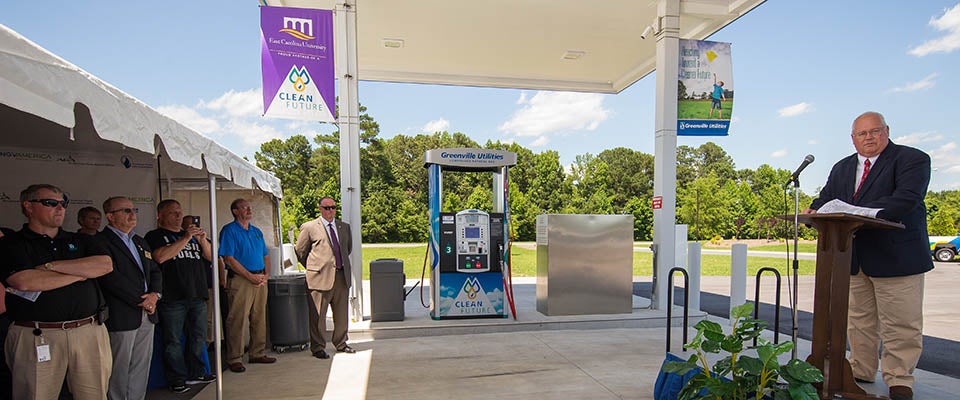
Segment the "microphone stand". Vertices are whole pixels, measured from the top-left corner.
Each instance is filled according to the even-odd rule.
[[[798,289],[799,285],[798,278],[798,268],[799,270],[798,255],[799,225],[799,178],[798,176],[793,179],[794,187],[795,212],[794,215],[794,249],[792,265],[793,272],[792,315],[792,340],[794,344],[791,355],[792,359],[797,359],[798,322]]]

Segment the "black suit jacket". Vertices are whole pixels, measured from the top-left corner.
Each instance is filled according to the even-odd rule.
[[[858,156],[854,154],[839,161],[833,166],[826,184],[809,207],[817,209],[830,200],[837,199],[858,206],[882,209],[876,217],[904,224],[905,229],[864,229],[857,232],[853,242],[851,273],[855,274],[860,270],[871,277],[892,277],[912,275],[927,272],[933,268],[929,247],[924,199],[930,179],[931,167],[930,157],[920,150],[895,144],[891,141],[873,164],[856,197],[854,197]]]
[[[110,228],[105,228],[96,235],[113,260],[113,271],[103,276],[98,278],[107,304],[109,308],[109,316],[106,323],[109,332],[132,330],[139,328],[142,321],[143,309],[137,305],[144,301],[141,297],[144,293],[153,292],[161,293],[162,285],[162,273],[157,264],[153,261],[149,246],[143,238],[138,235],[133,236],[133,240],[138,250],[138,254],[143,266],[143,272],[138,266],[135,259],[121,239]],[[154,323],[158,322],[157,313],[149,315],[149,320]],[[144,292],[144,281],[148,289]]]

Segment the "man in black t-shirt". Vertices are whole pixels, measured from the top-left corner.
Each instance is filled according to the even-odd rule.
[[[207,324],[206,300],[208,296],[207,277],[212,248],[203,230],[195,225],[185,229],[181,228],[182,209],[178,201],[169,199],[160,202],[157,207],[158,229],[148,232],[145,239],[153,249],[154,260],[159,263],[163,276],[163,297],[159,304],[161,335],[164,347],[164,367],[167,381],[172,391],[181,393],[189,390],[188,384],[213,382],[216,377],[206,372],[203,356],[206,350]],[[186,354],[180,337],[186,327]]]
[[[75,399],[101,399],[106,397],[112,366],[112,358],[109,337],[100,312],[106,306],[95,279],[112,271],[112,262],[104,249],[91,237],[63,231],[61,227],[69,201],[59,188],[52,185],[40,184],[31,186],[20,193],[21,209],[28,221],[20,231],[5,237],[0,244],[0,278],[6,287],[15,289],[6,296],[7,313],[13,322],[5,342],[6,355],[13,377],[13,397],[19,399],[56,399],[65,377]]]

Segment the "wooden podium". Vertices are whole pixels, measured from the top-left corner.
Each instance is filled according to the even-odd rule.
[[[819,390],[821,399],[834,399],[837,395],[847,399],[882,399],[887,398],[869,395],[855,383],[850,365],[846,357],[848,307],[849,303],[850,267],[852,255],[852,244],[854,233],[861,228],[880,229],[903,229],[903,224],[872,218],[839,213],[828,214],[801,214],[796,218],[802,223],[813,226],[819,231],[817,248],[812,346],[811,355],[805,360],[822,371],[825,378]],[[788,215],[784,219],[794,220],[794,215]]]

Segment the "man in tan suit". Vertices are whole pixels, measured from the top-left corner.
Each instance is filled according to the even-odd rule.
[[[350,225],[336,219],[337,209],[335,200],[330,197],[323,197],[319,202],[320,217],[302,225],[295,249],[299,262],[306,267],[306,282],[311,297],[309,318],[310,326],[311,351],[316,358],[325,359],[330,357],[326,352],[326,314],[328,305],[332,308],[333,314],[334,328],[331,340],[338,352],[347,353],[355,353],[354,349],[347,345],[348,315],[348,293],[351,282],[349,254],[352,250]]]

